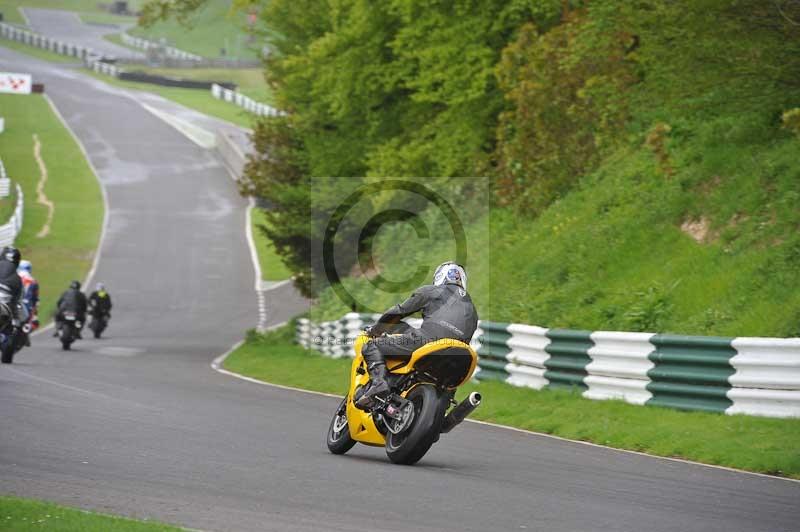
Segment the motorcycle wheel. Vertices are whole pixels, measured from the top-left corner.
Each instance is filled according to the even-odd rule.
[[[73,341],[73,332],[70,327],[66,327],[61,330],[60,337],[61,342],[63,350],[67,351],[71,349],[71,345]]]
[[[334,454],[343,454],[350,450],[355,445],[356,441],[350,436],[346,411],[347,397],[345,397],[338,407],[328,429],[326,441],[329,451]]]
[[[4,364],[12,364],[15,352],[13,343],[12,343],[2,348],[2,352],[1,354],[0,361]]]
[[[412,465],[421,459],[438,439],[441,428],[442,418],[439,398],[436,388],[429,384],[422,384],[417,386],[405,397],[414,404],[415,416],[410,427],[399,434],[387,434],[385,449],[388,457],[392,462],[397,464]]]

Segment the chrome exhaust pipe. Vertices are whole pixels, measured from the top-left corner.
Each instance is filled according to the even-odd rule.
[[[467,398],[456,406],[444,419],[441,431],[443,433],[447,433],[460,423],[472,412],[480,405],[481,399],[480,393],[476,392],[472,392]]]

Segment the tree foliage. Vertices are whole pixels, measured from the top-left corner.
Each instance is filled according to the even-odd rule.
[[[261,120],[254,135],[258,155],[249,162],[242,188],[272,204],[267,231],[281,254],[310,293],[314,268],[306,253],[319,228],[309,221],[309,205],[318,191],[309,190],[310,176],[420,176],[435,177],[489,175],[495,184],[493,201],[533,217],[577,185],[611,150],[626,143],[649,146],[657,164],[668,176],[677,171],[668,158],[669,139],[689,135],[679,117],[710,117],[739,108],[772,117],[776,132],[781,126],[781,113],[800,106],[800,0],[487,0],[236,0],[235,7],[259,12],[259,30],[270,38],[272,52],[265,62],[265,76],[284,115]],[[185,17],[207,0],[151,0],[142,12],[145,21],[167,16]],[[788,114],[787,129],[796,122]]]

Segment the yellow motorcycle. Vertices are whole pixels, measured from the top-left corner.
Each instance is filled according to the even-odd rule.
[[[364,410],[357,408],[355,403],[366,388],[369,381],[366,364],[360,350],[370,338],[363,333],[357,337],[354,345],[355,355],[352,365],[349,391],[336,410],[327,433],[327,447],[333,454],[344,454],[357,443],[373,446],[384,446],[388,457],[394,463],[411,465],[421,459],[443,432],[447,433],[464,420],[480,403],[481,395],[474,391],[458,405],[454,400],[456,388],[470,379],[476,367],[477,355],[469,345],[454,339],[432,341],[414,351],[409,360],[386,358],[387,380],[391,391],[383,397],[377,396],[371,406]]]

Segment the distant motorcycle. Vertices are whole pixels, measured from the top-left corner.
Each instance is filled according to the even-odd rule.
[[[78,318],[77,313],[73,311],[63,311],[57,330],[57,334],[61,342],[63,350],[70,350],[73,342],[78,339],[78,334],[82,325]]]
[[[91,320],[88,326],[93,333],[95,339],[99,339],[106,328],[110,319],[110,314],[104,313],[95,307],[90,310],[91,314]]]

